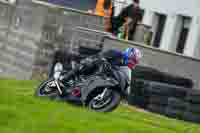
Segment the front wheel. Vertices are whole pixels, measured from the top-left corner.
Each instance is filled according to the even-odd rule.
[[[104,90],[99,93],[97,93],[91,97],[88,103],[88,108],[98,112],[108,112],[112,111],[119,105],[121,98],[120,94],[118,94],[120,93],[114,90],[105,88]]]
[[[35,96],[40,97],[44,97],[49,98],[53,100],[59,99],[60,95],[59,97],[59,93],[57,89],[55,84],[54,79],[49,79],[40,84],[38,88],[37,88],[35,92]]]

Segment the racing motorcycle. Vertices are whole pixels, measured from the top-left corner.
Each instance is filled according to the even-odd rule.
[[[65,101],[71,103],[79,105],[82,105],[88,108],[98,112],[109,112],[115,109],[119,104],[122,98],[127,96],[127,90],[129,86],[129,78],[127,74],[120,68],[113,68],[113,67],[108,61],[104,60],[102,64],[97,71],[92,74],[86,75],[85,74],[77,75],[74,77],[63,83],[58,79],[65,73],[62,66],[58,64],[53,77],[47,80],[40,84],[38,88],[36,90],[35,95],[39,97],[47,97],[53,100]],[[81,65],[80,64],[80,69],[83,69]]]

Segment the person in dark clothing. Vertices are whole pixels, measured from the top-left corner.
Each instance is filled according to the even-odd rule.
[[[131,19],[131,21],[132,22],[128,23],[128,40],[133,40],[133,36],[136,29],[137,24],[142,18],[142,14],[141,10],[139,6],[139,0],[133,0],[133,3],[122,10],[118,16],[114,17],[111,18],[114,20],[111,20],[112,28],[112,30],[111,30],[114,35],[117,35],[119,31],[119,27],[120,27],[127,22],[128,19]]]

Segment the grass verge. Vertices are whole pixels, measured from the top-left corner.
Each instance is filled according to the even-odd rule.
[[[0,84],[0,133],[200,133],[200,125],[167,118],[167,117],[162,116],[142,111],[134,107],[130,107],[122,105],[116,110],[111,113],[96,113],[80,107],[75,107],[66,103],[56,102],[50,101],[46,99],[41,99],[33,97],[34,90],[40,82],[29,80],[30,81],[1,79]]]

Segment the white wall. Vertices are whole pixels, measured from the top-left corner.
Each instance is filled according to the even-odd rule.
[[[176,49],[180,35],[180,34],[182,27],[182,20],[181,16],[175,15],[168,15],[165,25],[164,31],[163,32],[163,36],[161,42],[160,48],[166,50],[175,52],[176,50]]]
[[[196,52],[199,52],[195,50],[199,49],[200,46],[199,45],[200,29],[200,24],[199,17],[193,17],[191,25],[191,30],[190,28],[189,34],[187,39],[186,44],[184,51],[184,53],[185,55],[197,57],[195,56],[198,55]]]
[[[200,0],[140,0],[140,7],[146,11],[151,12],[164,14],[167,16],[167,20],[164,29],[164,33],[162,37],[161,46],[160,48],[166,50],[171,51],[175,51],[177,45],[177,41],[179,37],[180,31],[181,20],[179,16],[188,16],[192,18],[192,22],[189,28],[190,30],[186,42],[184,50],[184,54],[188,56],[191,56],[196,58],[200,58],[200,51],[199,53],[200,45],[200,37]],[[145,17],[146,19],[147,20],[143,21],[144,23],[149,22],[149,25],[153,27],[152,20],[153,19],[154,21],[153,23],[157,22],[155,21],[152,16],[151,20],[149,17]]]
[[[162,13],[167,14],[178,14],[186,16],[198,16],[200,12],[200,0],[140,0],[140,4],[141,8],[148,9],[153,11]]]

